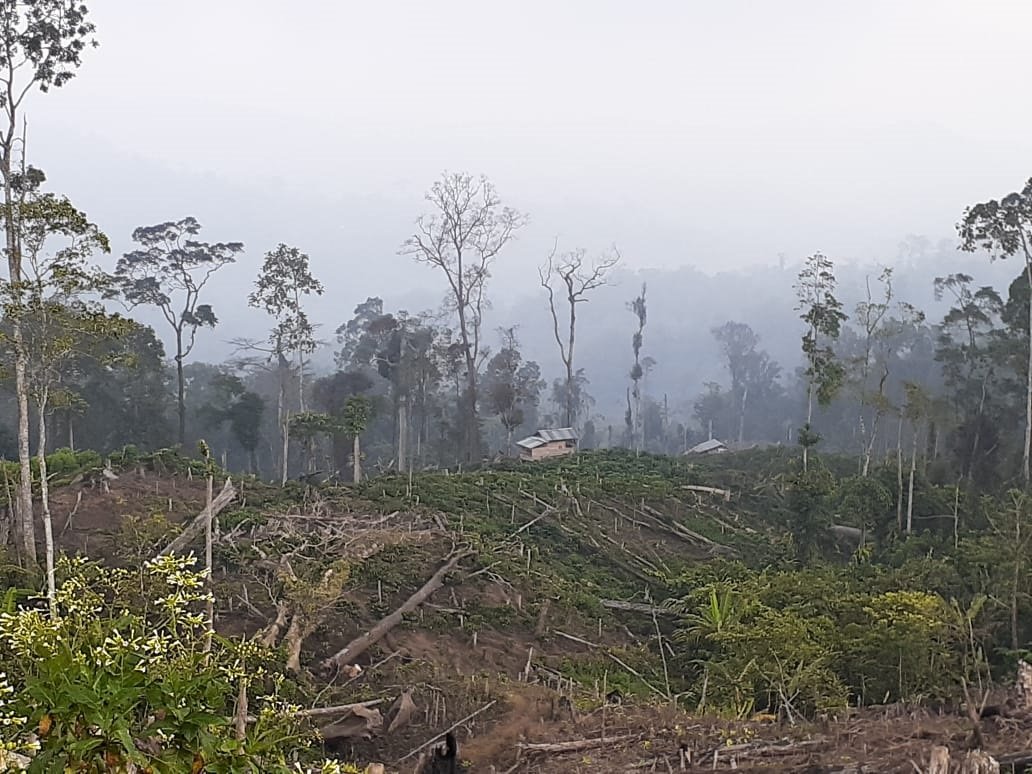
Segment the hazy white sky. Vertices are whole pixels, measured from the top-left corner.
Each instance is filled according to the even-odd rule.
[[[121,251],[133,226],[195,214],[210,239],[241,239],[248,245],[248,257],[220,280],[223,289],[251,281],[264,252],[283,240],[307,250],[333,296],[322,309],[337,320],[364,296],[429,286],[436,279],[394,254],[422,207],[421,194],[444,168],[488,174],[507,202],[530,213],[533,221],[498,270],[499,281],[528,285],[556,234],[569,246],[618,244],[631,267],[697,265],[707,270],[775,261],[782,251],[793,260],[817,248],[843,259],[891,258],[906,232],[947,237],[966,203],[1012,190],[1032,173],[1032,102],[1026,89],[1032,4],[1024,0],[868,0],[864,2],[645,0],[358,2],[335,0],[92,0],[100,43],[69,87],[30,102],[30,147],[52,181],[105,227]]]

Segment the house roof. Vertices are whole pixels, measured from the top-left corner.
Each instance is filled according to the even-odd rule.
[[[563,427],[565,428],[543,429],[539,429],[534,435],[542,439],[547,442],[556,441],[574,441],[579,440],[576,431],[570,427]]]
[[[716,450],[722,448],[726,448],[726,445],[720,441],[715,439],[711,439],[700,443],[688,450],[688,454],[700,454]]]
[[[527,450],[531,450],[540,447],[547,442],[536,436],[531,436],[516,442],[516,445]]]
[[[534,434],[517,442],[516,445],[525,449],[534,449],[551,442],[570,441],[576,442],[578,439],[576,432],[573,428],[567,428],[540,429]]]

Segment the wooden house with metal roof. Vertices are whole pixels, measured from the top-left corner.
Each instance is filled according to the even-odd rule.
[[[516,445],[519,450],[519,456],[521,460],[533,461],[570,455],[576,452],[578,439],[576,431],[572,428],[541,429],[532,435],[517,442]]]

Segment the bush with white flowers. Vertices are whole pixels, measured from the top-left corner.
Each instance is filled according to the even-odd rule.
[[[208,598],[205,573],[196,570],[194,557],[164,556],[147,563],[143,572],[106,568],[82,559],[61,559],[57,617],[37,609],[10,609],[0,615],[0,758],[32,757],[32,770],[94,772],[137,770],[156,774],[201,771],[213,773],[305,771],[296,760],[311,743],[286,695],[289,686],[274,667],[273,654],[254,641],[224,639],[209,631],[203,607]],[[252,717],[241,740],[236,737],[233,718],[241,680],[247,683]],[[309,770],[328,774],[349,770],[329,761]]]

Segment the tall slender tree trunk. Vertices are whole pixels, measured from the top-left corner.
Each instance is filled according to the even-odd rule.
[[[904,488],[903,465],[903,453],[902,448],[903,426],[904,420],[901,412],[898,427],[896,456],[897,458],[897,524],[899,529],[904,529],[903,514],[903,494]]]
[[[806,430],[808,436],[811,432],[813,411],[814,393],[814,384],[813,386],[812,378],[808,388],[807,399],[807,409]],[[803,471],[805,474],[808,470],[808,459],[809,437],[806,437],[806,441],[803,445]]]
[[[566,373],[566,414],[565,419],[567,427],[573,427],[577,421],[574,391],[574,357],[576,314],[576,299],[571,293],[567,295],[570,309],[568,348],[565,359]]]
[[[468,463],[476,462],[479,443],[479,429],[477,405],[477,380],[474,366],[470,364],[468,368],[466,391],[467,410],[466,415],[466,425],[467,447],[465,457]]]
[[[52,519],[49,504],[49,497],[48,470],[46,462],[46,444],[47,430],[45,416],[47,399],[45,391],[38,405],[38,433],[39,437],[37,441],[41,496],[41,508],[45,540],[45,555],[46,591],[51,617],[56,619],[58,613],[56,598],[55,560],[55,546]]]
[[[286,403],[286,373],[285,366],[286,362],[281,351],[277,351],[279,378],[279,386],[277,406],[277,419],[281,436],[280,462],[281,460],[280,471],[281,485],[285,485],[288,479],[289,463],[289,415]]]
[[[207,630],[204,646],[204,652],[207,653],[211,650],[214,631],[214,589],[213,566],[213,535],[215,514],[212,506],[213,500],[213,475],[209,466],[206,487],[206,506],[208,517],[205,527],[205,565],[207,573],[206,584],[208,595],[206,604]],[[208,465],[212,465],[210,459],[207,459]]]
[[[14,318],[13,325],[16,351],[15,364],[16,387],[18,408],[18,430],[19,478],[17,493],[17,502],[24,552],[28,566],[36,566],[37,560],[34,512],[32,496],[32,479],[29,428],[29,404],[28,395],[29,387],[27,369],[27,355],[24,351],[24,338],[20,320]]]
[[[353,438],[352,460],[353,462],[353,483],[360,483],[362,479],[361,450],[360,436],[356,433]]]
[[[867,478],[869,475],[874,448],[876,442],[880,419],[880,411],[876,411],[874,419],[872,423],[870,435],[865,445],[862,469],[862,477]]]
[[[632,442],[636,455],[640,455],[643,448],[643,432],[641,411],[642,395],[641,379],[633,379],[633,386],[631,392],[631,396],[633,399],[632,422]],[[635,367],[639,367],[639,360],[636,353],[635,360]]]
[[[398,418],[397,461],[398,471],[401,473],[407,472],[409,466],[408,461],[408,442],[409,426],[408,395],[403,393],[399,396],[398,409]]]
[[[183,351],[182,330],[177,328],[176,335],[177,354],[175,359],[177,371],[177,399],[178,421],[178,441],[181,446],[185,445],[186,435],[185,400],[184,358]]]
[[[742,396],[740,404],[738,435],[738,441],[739,445],[742,445],[744,441],[744,434],[745,420],[747,408],[748,395],[749,389],[747,384],[743,388]]]
[[[1030,455],[1032,455],[1032,261],[1026,259],[1026,274],[1030,292],[1028,308],[1028,316],[1029,328],[1026,391],[1026,421],[1023,454],[1023,475],[1026,487],[1030,485]]]
[[[1024,562],[1017,555],[1014,560],[1014,568],[1012,578],[1012,585],[1010,597],[1010,621],[1012,649],[1016,651],[1020,648],[1019,631],[1019,607],[1018,603],[1024,567]],[[1015,545],[1021,546],[1021,524],[1022,516],[1020,509],[1015,515]]]
[[[476,457],[479,433],[477,418],[477,385],[476,358],[470,339],[465,308],[466,301],[461,295],[458,299],[457,309],[460,335],[466,368],[466,393],[464,447],[462,458],[469,463],[473,463]],[[461,284],[462,271],[460,252],[459,276]]]
[[[32,493],[29,401],[28,360],[20,314],[11,315],[12,332],[15,352],[15,382],[18,411],[18,426],[17,433],[19,464],[19,479],[16,492],[15,509],[22,541],[22,550],[27,567],[33,567],[37,561]],[[15,213],[17,202],[12,185],[11,152],[13,142],[9,140],[2,156],[5,210],[4,220],[10,283],[15,294],[15,301],[20,302],[22,295],[21,285],[22,281],[20,243],[18,235],[18,221]]]
[[[913,504],[914,484],[916,468],[919,436],[918,429],[916,423],[912,430],[913,435],[908,486],[906,522],[906,532],[908,535],[912,533],[913,525]]]

